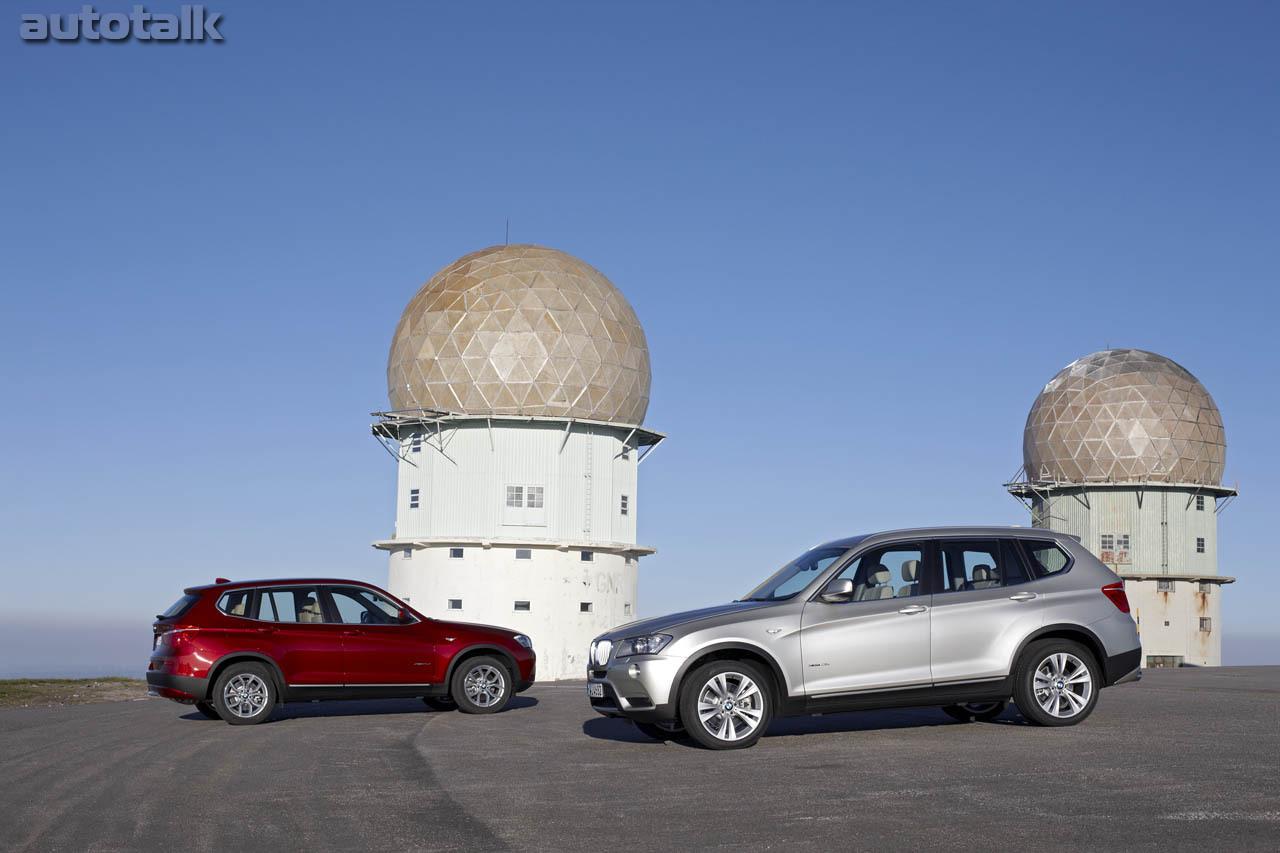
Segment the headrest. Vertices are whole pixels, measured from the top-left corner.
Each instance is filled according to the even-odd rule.
[[[973,581],[984,581],[989,579],[991,570],[990,567],[984,564],[980,564],[974,567],[972,575]]]
[[[916,578],[919,560],[909,560],[903,562],[901,568],[901,572],[903,580],[908,581],[914,581]]]
[[[245,604],[244,600],[242,600],[229,611],[230,615],[239,616],[243,616],[245,612]]]
[[[888,569],[881,565],[868,576],[868,583],[873,584],[887,584],[891,579],[891,574]]]

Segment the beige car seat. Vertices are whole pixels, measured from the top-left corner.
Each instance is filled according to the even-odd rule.
[[[300,609],[298,615],[298,621],[301,623],[321,623],[324,621],[322,612],[318,603],[314,596],[309,596]]]
[[[891,572],[882,565],[878,565],[875,570],[868,573],[866,586],[862,589],[856,600],[879,600],[893,597],[893,588],[889,584],[891,580]]]
[[[917,577],[919,560],[907,560],[902,563],[901,570],[902,580],[907,581],[906,585],[899,588],[897,592],[897,597],[907,597],[916,595],[918,591],[918,586]]]

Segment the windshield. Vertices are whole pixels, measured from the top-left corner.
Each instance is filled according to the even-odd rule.
[[[837,546],[821,546],[808,551],[789,563],[762,584],[750,592],[742,601],[776,601],[792,598],[812,582],[835,561],[848,552],[849,548]]]

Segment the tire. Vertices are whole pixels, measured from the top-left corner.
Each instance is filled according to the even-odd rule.
[[[505,664],[496,658],[487,656],[477,656],[466,660],[458,666],[452,677],[450,694],[455,700],[458,710],[471,714],[489,714],[499,712],[505,708],[514,694],[511,675]]]
[[[193,705],[199,713],[208,719],[213,720],[220,720],[222,719],[215,708],[210,702],[204,701],[198,701]]]
[[[746,661],[716,660],[697,668],[684,680],[679,701],[680,716],[690,737],[709,749],[739,749],[753,746],[767,729],[772,718],[774,701],[772,681],[755,665]]]
[[[1068,640],[1049,639],[1031,644],[1023,654],[1015,671],[1014,699],[1022,715],[1033,724],[1044,726],[1062,726],[1075,725],[1089,716],[1095,706],[1101,683],[1099,667],[1092,653],[1081,644]]]
[[[271,714],[278,699],[278,693],[272,672],[263,664],[246,662],[229,665],[216,679],[213,692],[212,703],[219,717],[232,725],[248,725],[264,722]]]
[[[1007,706],[1007,701],[1001,701],[981,703],[967,703],[945,706],[941,709],[954,719],[962,722],[989,721],[999,716]]]
[[[451,696],[433,696],[423,697],[423,700],[426,705],[436,711],[454,711],[458,709],[458,706]]]
[[[651,739],[660,741],[675,740],[681,740],[687,738],[688,734],[682,725],[676,721],[668,723],[647,723],[632,720],[635,727],[643,734]]]

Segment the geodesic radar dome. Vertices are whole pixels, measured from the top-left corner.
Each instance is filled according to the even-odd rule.
[[[531,245],[503,245],[468,254],[437,272],[410,300],[395,331],[388,360],[387,377],[391,409],[400,411],[424,408],[464,413],[568,417],[641,424],[647,408],[651,376],[645,335],[635,313],[620,291],[599,271],[563,251]]]
[[[1023,448],[1026,477],[1031,482],[1156,482],[1219,485],[1224,472],[1226,445],[1221,415],[1208,391],[1189,371],[1166,357],[1140,350],[1118,349],[1098,352],[1084,357],[1063,368],[1042,390],[1030,410],[1025,426]]]

